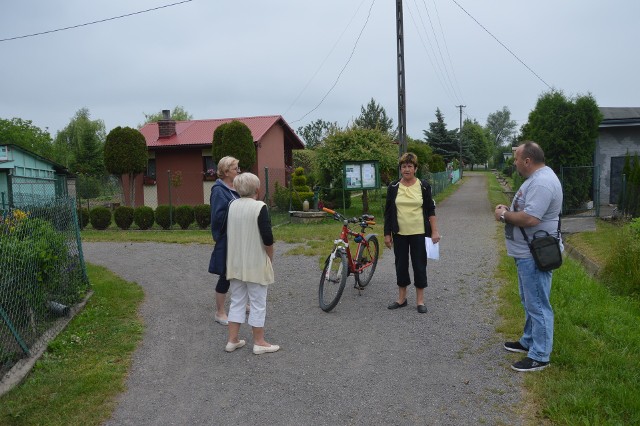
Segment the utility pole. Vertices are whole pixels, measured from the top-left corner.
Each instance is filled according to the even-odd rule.
[[[403,21],[402,0],[396,0],[396,13],[397,35],[397,59],[398,81],[398,126],[399,148],[399,157],[407,151],[406,128],[406,110],[405,87],[404,49],[403,30]]]
[[[460,178],[462,178],[463,169],[462,154],[462,108],[466,107],[466,105],[458,105],[457,107],[459,108],[460,113],[460,117],[459,138],[460,158],[459,160],[460,164],[459,166],[460,168]]]

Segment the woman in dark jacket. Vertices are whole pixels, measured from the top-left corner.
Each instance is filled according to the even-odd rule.
[[[407,306],[407,288],[411,283],[411,278],[409,274],[409,255],[411,256],[416,294],[417,312],[426,314],[427,310],[424,300],[424,289],[427,285],[427,257],[425,243],[425,237],[431,237],[434,243],[438,243],[440,240],[435,213],[435,203],[432,197],[431,187],[426,180],[418,180],[415,175],[418,166],[417,157],[414,153],[405,153],[398,159],[402,178],[391,183],[388,188],[385,209],[384,237],[386,246],[394,249],[396,274],[399,293],[397,301],[388,306],[388,309],[395,309]]]
[[[225,311],[225,300],[230,284],[226,277],[226,264],[227,242],[226,224],[229,206],[230,202],[240,197],[233,187],[233,180],[240,173],[239,160],[233,157],[226,156],[219,160],[217,171],[219,179],[217,179],[211,190],[210,202],[211,216],[211,229],[212,235],[215,245],[211,257],[209,267],[209,272],[219,275],[219,279],[216,288],[216,306],[215,321],[223,325],[228,325],[227,315]]]

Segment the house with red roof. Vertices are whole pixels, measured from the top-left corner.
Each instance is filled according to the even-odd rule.
[[[160,205],[189,205],[208,204],[217,166],[212,159],[212,147],[213,133],[218,126],[236,120],[247,125],[252,134],[256,151],[256,162],[250,171],[261,179],[259,198],[266,201],[273,197],[276,182],[283,186],[287,184],[292,164],[292,153],[294,149],[304,149],[304,144],[280,115],[234,118],[180,121],[171,120],[169,110],[163,110],[163,119],[158,122],[145,124],[140,130],[145,138],[148,151],[148,165],[146,175],[136,178],[135,206],[145,205],[154,208]]]

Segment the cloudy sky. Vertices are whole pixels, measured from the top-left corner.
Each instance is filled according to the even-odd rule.
[[[281,114],[294,130],[319,118],[346,126],[360,114],[360,108],[374,98],[397,124],[397,68],[395,0],[242,0],[230,1],[192,0],[170,5],[180,0],[3,0],[0,9],[0,119],[22,118],[56,135],[80,108],[87,107],[93,119],[102,119],[108,131],[117,126],[135,127],[144,122],[144,114],[182,106],[197,119]],[[485,124],[488,115],[507,106],[520,126],[525,123],[539,96],[554,87],[569,96],[591,93],[601,107],[640,107],[640,58],[636,44],[640,37],[640,1],[616,0],[605,2],[590,0],[403,0],[408,135],[420,139],[440,107],[450,130],[459,127],[460,112],[456,105],[464,105],[463,116]]]

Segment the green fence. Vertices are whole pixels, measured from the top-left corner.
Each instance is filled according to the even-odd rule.
[[[56,332],[55,327],[61,317],[68,316],[70,309],[84,298],[90,288],[82,253],[74,198],[64,197],[0,210],[0,377],[4,377],[16,362],[37,352]]]

